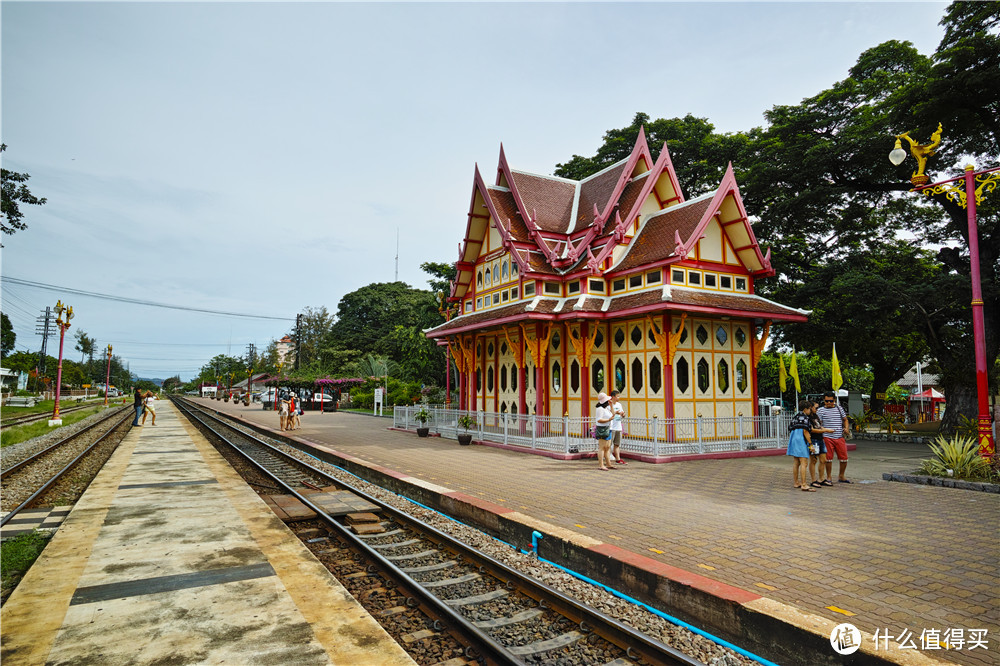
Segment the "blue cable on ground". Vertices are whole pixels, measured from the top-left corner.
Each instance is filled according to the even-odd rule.
[[[779,665],[731,643],[706,631],[648,605],[643,602],[591,578],[558,564],[538,556],[537,547],[538,541],[545,536],[536,530],[532,532],[532,551],[527,551],[490,535],[486,535],[502,544],[527,555],[533,555],[537,560],[550,565],[576,578],[603,589],[614,596],[640,607],[664,619],[673,624],[684,628],[713,642],[736,652],[765,666],[779,666]],[[410,498],[394,493],[398,497],[432,512],[460,525],[486,533],[443,513],[436,509],[427,506]],[[338,469],[353,476],[358,479],[367,483],[371,482],[341,467],[334,465]],[[306,454],[326,464],[330,463],[310,454]]]

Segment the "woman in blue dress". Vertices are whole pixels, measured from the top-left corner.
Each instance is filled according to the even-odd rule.
[[[798,407],[799,411],[793,418],[789,427],[790,434],[786,455],[793,456],[793,487],[809,492],[816,492],[816,489],[809,486],[806,481],[806,474],[810,454],[809,447],[811,440],[809,414],[811,410],[811,402],[807,400],[799,401]]]

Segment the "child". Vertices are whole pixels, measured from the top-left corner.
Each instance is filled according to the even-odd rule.
[[[786,455],[793,456],[793,487],[809,492],[816,492],[816,488],[810,487],[806,482],[806,471],[810,454],[809,446],[811,441],[809,412],[811,412],[811,402],[804,400],[798,403],[798,412],[793,418],[789,427],[790,433],[789,441]]]
[[[832,429],[824,428],[817,413],[818,403],[812,400],[810,404],[811,412],[809,416],[811,426],[810,431],[811,437],[809,466],[810,486],[816,488],[833,485],[826,475],[826,451],[823,433],[832,432]],[[816,477],[816,465],[818,461],[819,478]]]

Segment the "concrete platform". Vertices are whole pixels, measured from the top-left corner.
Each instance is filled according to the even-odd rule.
[[[859,441],[850,455],[847,476],[855,482],[807,493],[792,488],[791,461],[784,456],[678,462],[658,466],[634,461],[609,473],[598,470],[594,460],[563,461],[485,446],[462,447],[452,440],[390,431],[392,420],[340,412],[304,414],[301,429],[285,434],[314,447],[316,454],[353,472],[529,550],[533,529],[543,533],[540,555],[615,586],[640,599],[672,606],[714,633],[750,637],[785,653],[777,663],[843,663],[828,642],[834,626],[852,622],[865,636],[862,653],[870,663],[926,663],[997,664],[1000,645],[1000,495],[882,481],[882,472],[915,469],[929,455],[924,445]],[[271,412],[204,399],[203,404],[276,431],[279,417]],[[985,646],[969,647],[968,636],[985,631]],[[830,661],[800,661],[807,650]],[[932,647],[947,630],[948,646]]]
[[[2,637],[0,657],[5,665],[80,664],[410,664],[415,663],[339,584],[172,405],[164,400],[157,407],[157,425],[132,429],[1,610]]]

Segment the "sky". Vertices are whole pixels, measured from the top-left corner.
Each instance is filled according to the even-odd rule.
[[[399,281],[428,289],[421,262],[455,262],[465,229],[475,166],[493,183],[501,142],[512,168],[546,175],[575,154],[594,155],[606,130],[628,126],[637,111],[658,118],[703,116],[721,132],[738,132],[765,125],[764,113],[776,105],[796,104],[843,79],[863,51],[890,39],[911,41],[922,54],[932,54],[944,33],[939,24],[947,2],[350,3],[176,2],[4,2],[0,3],[0,116],[4,169],[30,174],[29,189],[47,204],[21,207],[27,229],[2,237],[0,301],[17,334],[16,351],[38,351],[37,318],[59,300],[75,308],[63,355],[79,360],[72,335],[82,329],[103,351],[107,345],[141,378],[192,377],[216,354],[242,356],[251,342],[260,350],[292,330],[296,313],[323,307],[334,313],[342,296],[370,283]],[[57,336],[47,350],[58,355]]]

